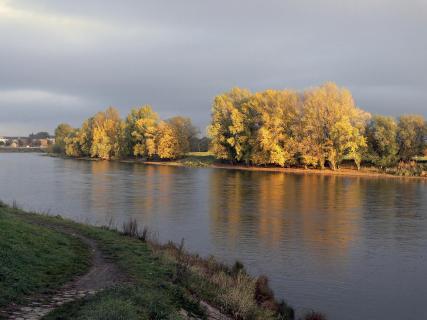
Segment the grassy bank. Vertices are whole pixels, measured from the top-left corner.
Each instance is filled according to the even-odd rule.
[[[88,269],[89,261],[89,253],[86,246],[77,239],[43,227],[26,223],[15,211],[1,203],[0,204],[0,308],[12,303],[20,303],[26,297],[32,294],[42,293],[54,289],[68,281],[78,274],[82,274]]]
[[[177,245],[170,243],[162,245],[147,239],[147,233],[139,230],[138,226],[132,221],[123,227],[123,232],[79,224],[59,218],[27,213],[2,206],[1,211],[3,226],[14,231],[14,239],[26,246],[24,256],[33,254],[38,259],[41,254],[46,264],[26,263],[23,267],[24,259],[15,259],[10,265],[21,271],[12,277],[3,271],[0,278],[1,286],[6,287],[25,273],[34,275],[32,268],[36,265],[44,272],[49,274],[48,270],[57,270],[52,278],[46,278],[36,286],[40,289],[57,286],[73,273],[80,272],[86,268],[87,257],[84,251],[69,250],[79,245],[62,235],[49,229],[33,226],[34,221],[41,225],[71,228],[77,233],[94,240],[105,255],[114,261],[117,265],[131,280],[127,283],[101,292],[92,297],[67,304],[48,315],[46,319],[188,319],[192,317],[206,319],[209,314],[208,310],[212,308],[235,319],[294,319],[293,310],[283,302],[277,302],[270,288],[266,277],[255,278],[249,275],[239,262],[230,267],[218,262],[213,258],[203,259],[197,255],[186,252],[183,244]],[[0,240],[1,248],[9,248],[8,255],[13,255],[17,247],[11,244],[10,234]],[[54,241],[57,246],[47,245],[27,238],[42,231],[44,241]],[[15,295],[4,296],[4,303],[15,301]],[[14,229],[10,228],[9,224],[15,224]],[[67,272],[63,269],[66,264],[68,267]],[[50,266],[49,262],[59,264]],[[24,295],[34,291],[28,290]],[[73,256],[75,251],[79,256]],[[38,231],[33,228],[43,229]],[[25,284],[27,279],[23,277]]]

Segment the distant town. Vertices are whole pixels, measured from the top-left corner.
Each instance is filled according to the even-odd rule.
[[[39,132],[33,135],[33,133],[26,137],[6,136],[0,136],[0,148],[47,148],[55,143],[55,138],[47,132]]]

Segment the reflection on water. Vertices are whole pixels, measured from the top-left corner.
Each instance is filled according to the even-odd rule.
[[[23,207],[63,215],[80,221],[103,225],[112,218],[118,225],[132,217],[159,234],[160,239],[179,241],[184,237],[188,248],[206,255],[213,254],[229,262],[238,259],[244,261],[251,273],[269,275],[276,293],[301,309],[314,309],[324,311],[332,319],[422,319],[425,314],[424,302],[427,297],[427,188],[426,181],[358,177],[354,178],[301,174],[182,168],[54,159],[36,155],[0,154],[0,198],[11,203],[15,198]]]
[[[277,247],[283,242],[289,242],[296,238],[299,246],[303,246],[315,251],[322,249],[324,254],[324,258],[330,259],[334,256],[344,254],[353,238],[357,236],[359,229],[357,218],[359,214],[363,199],[359,179],[347,180],[337,177],[306,175],[289,176],[281,173],[271,173],[244,171],[224,171],[211,171],[211,188],[209,194],[211,203],[210,214],[216,233],[222,233],[220,239],[230,241],[229,245],[242,236],[253,238],[271,248]]]

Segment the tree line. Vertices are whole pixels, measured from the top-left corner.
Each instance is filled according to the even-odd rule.
[[[285,166],[299,165],[322,168],[326,165],[335,170],[344,160],[352,160],[359,169],[363,159],[379,167],[386,167],[394,165],[400,160],[407,161],[423,153],[426,147],[427,126],[423,117],[418,115],[403,115],[396,121],[393,117],[379,116],[372,116],[356,106],[350,91],[329,82],[321,86],[298,92],[291,90],[270,90],[254,93],[244,89],[236,88],[215,98],[212,111],[212,122],[208,130],[211,138],[211,150],[218,158],[237,163]]]
[[[216,158],[233,163],[242,163],[254,165],[271,165],[284,167],[297,165],[320,168],[329,167],[335,170],[344,161],[353,161],[359,169],[363,160],[379,167],[392,167],[400,161],[408,161],[426,151],[427,124],[421,115],[404,115],[397,118],[379,115],[372,116],[356,106],[350,91],[339,87],[334,83],[329,82],[322,85],[299,92],[291,90],[269,90],[253,93],[245,89],[235,88],[214,98],[211,124],[208,128],[208,138],[198,139],[199,131],[188,118],[178,116],[167,120],[161,120],[156,112],[148,105],[132,109],[125,119],[121,119],[117,110],[111,107],[84,121],[80,128],[75,129],[66,124],[59,125],[55,132],[56,141],[55,150],[73,157],[91,157],[103,159],[114,159],[132,156],[150,159],[176,159],[191,151],[207,150],[209,141],[209,148]]]
[[[179,116],[164,121],[160,119],[157,113],[153,111],[151,106],[147,105],[131,110],[126,119],[121,119],[117,109],[110,107],[106,110],[98,113],[83,122],[80,128],[75,129],[64,123],[59,125],[55,131],[55,143],[54,152],[62,153],[72,157],[88,157],[104,159],[118,159],[131,156],[148,158],[171,159],[175,159],[192,150],[203,148],[204,140],[197,137],[199,132],[197,128],[192,124],[191,119]]]

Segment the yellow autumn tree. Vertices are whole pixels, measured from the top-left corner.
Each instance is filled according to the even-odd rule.
[[[253,120],[249,111],[250,107],[247,103],[252,94],[247,89],[234,88],[230,92],[217,96],[214,101],[212,109],[212,122],[208,130],[211,139],[211,149],[217,158],[228,160],[232,162],[241,161],[249,162],[251,153],[250,148],[251,131],[252,127],[249,122]]]
[[[90,149],[90,156],[102,159],[107,159],[120,158],[123,154],[125,144],[124,141],[124,131],[125,127],[124,124],[120,118],[119,112],[114,107],[110,107],[104,112],[99,112],[91,119],[92,135],[92,141]]]
[[[132,109],[126,120],[126,135],[129,142],[129,147],[132,151],[134,156],[138,156],[150,158],[156,154],[156,140],[157,128],[159,120],[157,113],[156,114],[148,104],[142,107]]]
[[[251,115],[258,118],[255,122],[258,128],[252,147],[251,162],[258,165],[272,164],[281,166],[290,165],[295,163],[296,146],[295,129],[298,118],[300,106],[300,99],[296,92],[288,90],[281,91],[273,90],[268,90],[253,95],[248,103],[251,107]]]
[[[82,156],[81,147],[79,141],[79,129],[77,129],[68,133],[68,134],[64,139],[64,150],[66,155],[70,157],[78,157]]]
[[[304,164],[313,164],[322,168],[327,160],[332,169],[336,169],[345,157],[353,159],[358,167],[360,167],[363,147],[366,147],[366,139],[364,136],[364,129],[370,116],[355,106],[351,93],[347,89],[338,88],[336,84],[330,82],[316,88],[308,90],[304,93],[304,98],[302,114],[302,118],[299,126],[300,130],[298,134],[300,138],[299,148]]]
[[[74,130],[70,125],[65,123],[60,123],[55,130],[55,144],[53,149],[55,153],[60,153],[64,154],[65,152],[66,142],[65,144],[65,139],[74,132]]]
[[[84,121],[81,128],[73,130],[64,140],[65,142],[65,155],[72,157],[89,157],[92,143],[92,135],[93,137],[92,130],[93,132],[92,125],[92,118],[91,118]]]
[[[160,121],[157,127],[156,142],[156,146],[157,150],[156,153],[159,158],[164,159],[175,159],[182,154],[181,153],[179,139],[177,139],[177,134],[175,128],[170,124],[166,122]]]

